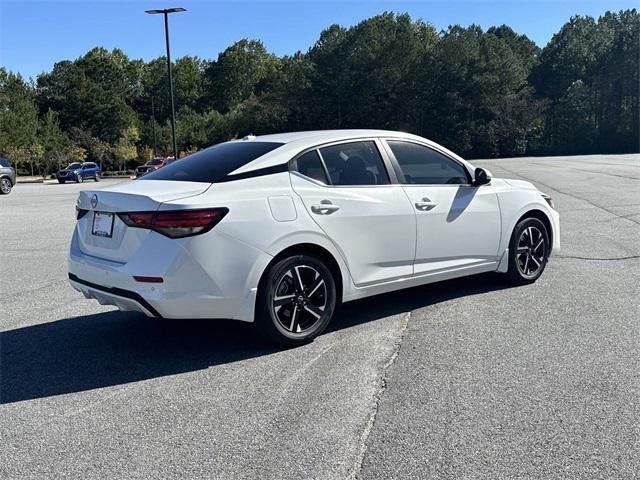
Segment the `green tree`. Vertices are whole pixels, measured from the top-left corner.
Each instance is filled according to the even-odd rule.
[[[32,87],[23,80],[21,76],[8,72],[0,66],[0,152],[2,152],[15,162],[29,163],[31,174],[35,174],[36,163],[40,160],[42,147],[39,143],[38,134],[39,125],[38,112],[34,99]]]
[[[254,94],[260,94],[263,89],[265,80],[272,75],[274,70],[278,68],[278,59],[275,55],[268,53],[261,41],[242,39],[226,49],[219,55],[217,60],[208,65],[206,72],[210,95],[210,106],[224,114]]]

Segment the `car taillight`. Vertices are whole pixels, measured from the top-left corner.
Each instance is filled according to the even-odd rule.
[[[204,233],[212,229],[215,225],[221,221],[228,212],[228,208],[215,208],[203,210],[191,210],[144,212],[119,213],[118,216],[125,224],[131,227],[151,229],[170,238],[181,238]]]

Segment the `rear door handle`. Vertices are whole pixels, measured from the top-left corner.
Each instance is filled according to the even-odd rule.
[[[417,209],[421,211],[429,211],[436,207],[438,203],[432,202],[429,198],[425,197],[420,201],[415,203],[416,210]]]
[[[329,215],[339,210],[340,207],[331,203],[331,201],[327,200],[321,200],[320,204],[312,205],[311,209],[313,213],[321,215]]]

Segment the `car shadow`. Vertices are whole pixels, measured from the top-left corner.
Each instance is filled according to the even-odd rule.
[[[459,186],[454,197],[453,201],[447,216],[446,221],[450,223],[456,220],[466,209],[474,198],[477,192],[477,188],[466,186]]]
[[[15,402],[88,390],[203,369],[216,365],[230,363],[277,352],[279,349],[265,343],[255,334],[251,324],[228,320],[167,320],[148,318],[142,314],[114,311],[103,313],[69,318],[8,331],[0,333],[0,404]],[[345,304],[339,311],[329,330],[336,331],[455,298],[501,289],[507,286],[494,274],[484,274],[382,295]]]

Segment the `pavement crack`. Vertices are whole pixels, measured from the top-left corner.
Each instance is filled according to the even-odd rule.
[[[399,353],[401,347],[411,314],[411,312],[407,312],[401,319],[400,331],[397,339],[394,344],[391,354],[383,366],[379,377],[377,390],[374,396],[374,402],[363,431],[360,437],[359,448],[358,454],[353,466],[347,476],[345,480],[356,480],[359,476],[367,450],[369,437],[374,426],[381,401],[387,387],[387,372],[394,363]]]
[[[634,259],[639,259],[640,255],[625,256],[617,257],[585,257],[581,256],[561,255],[554,255],[554,258],[565,259],[574,259],[590,261],[620,261]]]
[[[585,202],[614,216],[618,218],[626,220],[634,223],[640,225],[640,221],[625,216],[617,213],[607,208],[600,205],[594,203],[586,198],[582,197],[576,195],[559,189],[546,184],[538,180],[534,180],[527,177],[517,172],[511,170],[501,165],[497,166],[510,174],[515,175],[519,177],[535,184],[536,183],[546,188],[557,192],[563,195],[568,196],[577,200]]]

